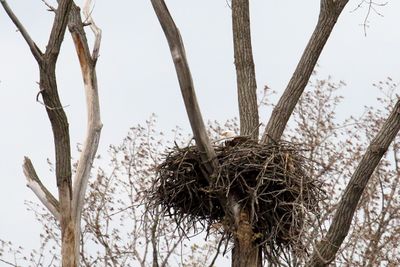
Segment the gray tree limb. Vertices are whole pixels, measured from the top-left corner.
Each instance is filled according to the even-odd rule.
[[[393,110],[374,139],[372,141],[363,157],[352,176],[341,198],[336,212],[334,216],[330,227],[326,235],[315,247],[314,252],[307,265],[310,267],[320,267],[327,266],[334,260],[335,256],[343,241],[347,235],[351,225],[351,222],[361,196],[371,176],[379,162],[400,129],[400,101],[399,99]]]
[[[152,5],[167,39],[172,57],[174,63],[187,113],[196,143],[207,171],[211,185],[213,182],[213,175],[214,171],[218,165],[215,152],[208,137],[207,133],[200,110],[195,92],[190,70],[187,60],[183,43],[179,31],[174,22],[164,1],[162,0],[151,0]]]
[[[28,45],[33,55],[38,62],[42,61],[42,57],[43,53],[40,50],[27,31],[16,15],[14,13],[8,4],[6,0],[0,0],[0,2],[2,5],[4,9],[23,37]]]
[[[321,0],[319,19],[312,35],[292,76],[283,94],[274,109],[265,129],[262,139],[263,143],[274,141],[279,141],[282,135],[288,121],[298,101],[306,86],[323,49],[343,9],[349,0]]]

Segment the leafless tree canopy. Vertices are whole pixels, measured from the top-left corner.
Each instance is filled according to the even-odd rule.
[[[95,45],[91,53],[85,34],[83,21],[79,9],[72,0],[59,0],[57,8],[50,8],[54,13],[54,20],[47,44],[44,52],[41,51],[6,1],[2,0],[1,3],[4,9],[24,38],[37,62],[40,74],[39,90],[37,98],[42,97],[52,128],[55,147],[55,155],[56,181],[58,189],[58,200],[49,192],[36,173],[30,159],[26,157],[24,161],[23,167],[27,180],[27,184],[60,223],[62,244],[61,248],[62,260],[62,266],[79,266],[80,225],[81,215],[86,188],[93,160],[97,150],[101,128],[100,114],[96,74],[95,70],[101,38],[101,32],[94,22],[90,15],[91,1],[84,1],[84,13],[95,35]],[[86,96],[88,119],[88,125],[87,134],[75,177],[72,180],[72,171],[68,120],[59,97],[55,70],[59,53],[67,26],[68,26],[74,42],[82,73]]]
[[[347,4],[349,0],[321,0],[319,17],[318,22],[293,75],[286,89],[275,107],[263,133],[262,138],[258,141],[258,111],[255,90],[256,86],[251,46],[249,10],[249,1],[232,0],[232,23],[233,27],[235,62],[237,78],[241,135],[262,143],[275,143],[280,141],[287,123],[307,84],[314,69],[318,59],[341,13]],[[329,230],[315,246],[314,251],[306,266],[324,266],[333,261],[337,252],[348,233],[355,210],[365,188],[373,172],[400,128],[399,117],[400,102],[393,107],[392,112],[374,138],[360,161],[344,191],[332,220]],[[166,36],[175,65],[183,96],[196,143],[199,149],[201,159],[206,170],[206,179],[210,188],[218,187],[218,175],[221,165],[209,139],[203,136],[207,135],[196,99],[195,93],[180,34],[163,0],[152,0],[153,7]],[[262,266],[260,247],[256,242],[255,222],[252,210],[233,192],[228,190],[226,194],[217,194],[217,198],[224,213],[230,220],[229,228],[234,237],[234,247],[232,257],[232,266]],[[255,190],[251,186],[246,190],[249,195]]]
[[[205,124],[196,98],[196,94],[181,35],[164,0],[150,0],[168,43],[195,142],[183,145],[179,138],[167,148],[154,128],[155,121],[152,117],[145,127],[132,128],[122,145],[111,147],[111,174],[99,167],[89,182],[102,128],[100,113],[96,67],[102,34],[91,16],[91,0],[84,0],[82,19],[80,8],[71,0],[58,0],[56,8],[43,1],[54,14],[54,20],[45,49],[40,48],[5,0],[0,0],[4,10],[22,35],[38,64],[40,75],[38,100],[43,102],[52,127],[55,151],[55,179],[58,189],[57,198],[43,184],[30,159],[25,157],[23,169],[28,185],[47,209],[43,210],[32,203],[28,204],[44,227],[41,250],[21,259],[15,256],[22,253],[20,248],[15,249],[12,244],[0,241],[0,261],[12,266],[18,266],[18,259],[38,267],[44,264],[43,251],[61,250],[61,256],[56,255],[46,264],[65,267],[88,266],[170,266],[178,257],[182,266],[204,266],[205,261],[212,267],[218,255],[232,251],[232,267],[261,267],[267,262],[269,266],[327,266],[331,264],[354,266],[395,266],[400,260],[397,254],[399,215],[398,185],[399,181],[399,148],[396,140],[400,126],[400,101],[393,95],[397,85],[390,79],[376,86],[385,94],[381,101],[386,107],[385,112],[368,109],[363,117],[349,119],[341,123],[335,122],[335,108],[340,100],[335,91],[345,84],[311,78],[320,55],[349,0],[321,0],[319,17],[315,28],[291,78],[264,128],[259,120],[259,102],[265,106],[265,98],[258,99],[251,36],[249,0],[231,0],[233,41],[239,111],[239,122],[231,121],[225,125]],[[79,161],[72,165],[68,120],[59,96],[55,68],[67,27],[71,34],[80,64],[86,94],[87,116],[87,133]],[[182,241],[203,229],[213,242],[203,247],[186,247]],[[89,48],[85,30],[88,25],[95,36],[93,48]],[[235,131],[236,135],[222,140],[221,133],[225,130]],[[3,252],[15,255],[13,262],[2,258]],[[290,117],[295,122],[288,126]]]

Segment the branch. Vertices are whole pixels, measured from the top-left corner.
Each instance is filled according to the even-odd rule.
[[[47,44],[45,53],[47,58],[50,60],[48,63],[55,64],[59,54],[60,48],[64,38],[66,28],[68,21],[70,11],[73,1],[71,0],[59,0],[57,10],[55,14],[54,22],[51,30],[49,39]]]
[[[82,209],[87,185],[93,161],[98,147],[102,125],[100,117],[100,110],[97,80],[94,61],[97,59],[91,57],[86,35],[84,31],[82,20],[80,16],[79,8],[74,3],[70,16],[69,28],[74,42],[76,51],[79,59],[85,89],[87,112],[87,132],[83,148],[80,157],[74,181],[73,190],[73,214],[75,218],[80,218],[80,213]]]
[[[85,0],[83,4],[83,12],[86,18],[85,22],[89,23],[91,29],[95,36],[95,40],[93,48],[92,57],[92,58],[95,64],[96,61],[99,56],[99,52],[101,41],[102,32],[100,28],[96,25],[91,15],[91,11],[90,8],[92,0]]]
[[[43,54],[38,47],[35,42],[34,42],[25,28],[22,24],[9,6],[6,0],[0,0],[1,3],[4,9],[14,24],[25,40],[29,47],[33,55],[39,63],[42,59]]]
[[[167,39],[177,74],[183,98],[193,133],[196,144],[201,154],[201,157],[205,165],[209,178],[210,184],[213,184],[213,175],[214,171],[218,165],[215,152],[209,140],[197,100],[192,79],[180,33],[173,20],[164,1],[162,0],[150,0]]]
[[[284,92],[272,113],[262,138],[263,143],[278,141],[281,137],[288,121],[296,105],[306,86],[323,49],[335,25],[338,18],[348,1],[349,0],[321,0],[320,14],[318,22],[298,64]]]
[[[334,258],[338,250],[348,233],[352,219],[363,191],[367,184],[374,170],[379,163],[382,157],[387,150],[390,144],[394,139],[400,129],[400,100],[398,100],[393,110],[374,139],[372,141],[350,180],[340,201],[336,212],[333,218],[332,223],[326,235],[315,248],[312,256],[307,266],[319,267],[320,266],[327,266]]]
[[[86,190],[92,166],[98,147],[102,125],[100,115],[100,108],[98,92],[98,85],[95,67],[97,60],[101,38],[101,30],[95,24],[89,13],[86,14],[90,20],[96,41],[94,47],[93,53],[91,56],[82,20],[80,13],[80,9],[73,3],[70,14],[68,27],[72,37],[80,64],[82,76],[84,84],[86,98],[87,114],[87,131],[85,140],[74,179],[72,203],[72,216],[75,220],[75,237],[76,235],[75,246],[76,258],[79,258],[80,231],[81,215],[84,203]],[[85,1],[85,10],[88,12],[91,1]]]
[[[25,176],[27,180],[27,185],[35,194],[46,208],[53,214],[55,218],[59,221],[60,217],[59,207],[59,203],[53,195],[47,189],[43,184],[39,178],[30,159],[28,157],[24,157],[23,167],[23,171]]]
[[[45,0],[40,0],[47,6],[48,10],[49,11],[56,12],[57,11],[55,7],[54,7],[49,3]]]
[[[259,129],[259,120],[257,100],[256,89],[257,87],[256,82],[251,39],[249,5],[249,0],[232,0],[232,23],[233,33],[234,55],[236,70],[239,111],[240,117],[240,135],[249,136],[258,141]]]
[[[68,120],[63,108],[57,109],[50,109],[47,107],[62,107],[57,88],[56,71],[56,63],[64,36],[73,0],[59,0],[58,5],[46,50],[40,67],[40,87],[41,93],[52,128],[55,149],[56,175],[60,207],[61,243],[62,266],[76,266],[79,261],[77,257],[72,255],[76,255],[75,248],[75,240],[78,238],[75,234],[76,225],[72,213],[72,183],[71,178],[72,174],[71,167],[71,152]]]

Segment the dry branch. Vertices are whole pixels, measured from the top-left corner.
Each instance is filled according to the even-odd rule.
[[[312,35],[294,72],[284,92],[273,111],[266,127],[262,138],[262,142],[265,143],[273,141],[279,141],[282,135],[288,121],[298,101],[306,86],[323,49],[335,25],[338,18],[348,1],[349,0],[321,0],[321,5],[319,19]]]
[[[315,248],[312,256],[307,266],[320,267],[327,266],[334,258],[345,237],[347,236],[353,216],[361,196],[373,172],[391,143],[394,139],[400,129],[400,100],[399,100],[379,132],[371,143],[352,176],[342,196],[330,227],[326,235]]]
[[[164,1],[162,0],[150,0],[167,39],[177,74],[181,90],[187,113],[196,143],[198,147],[204,164],[210,180],[213,180],[213,174],[218,165],[216,159],[216,154],[211,144],[205,128],[203,120],[197,100],[191,75],[180,33],[173,20]]]
[[[101,36],[101,31],[96,25],[90,13],[90,8],[91,0],[84,1],[84,13],[87,17],[86,19],[90,24],[95,37],[95,42],[92,55],[90,50],[84,29],[84,24],[81,17],[79,8],[74,3],[71,9],[68,25],[69,30],[72,36],[79,61],[84,84],[87,110],[87,131],[86,136],[74,179],[73,187],[72,210],[72,216],[75,221],[75,234],[76,238],[75,243],[75,258],[79,259],[80,232],[81,216],[84,203],[86,190],[92,166],[98,147],[102,125],[100,115],[100,108],[98,92],[98,86],[95,66],[97,61],[100,46]]]
[[[97,26],[91,15],[91,9],[92,0],[85,0],[83,4],[83,13],[85,17],[85,23],[88,23],[95,37],[95,41],[93,46],[92,53],[91,57],[95,64],[99,55],[102,33],[101,29]]]
[[[79,217],[79,214],[82,209],[85,194],[89,176],[92,165],[98,146],[102,125],[100,117],[100,111],[97,80],[96,76],[95,65],[96,59],[91,56],[79,9],[74,3],[71,11],[69,24],[68,26],[71,33],[79,60],[85,89],[87,112],[87,131],[85,140],[74,179],[73,192],[73,214],[75,218]],[[97,43],[97,50],[99,47],[100,43]],[[100,41],[99,36],[94,36]]]
[[[37,174],[31,161],[28,157],[24,157],[23,170],[25,176],[27,180],[27,186],[32,190],[42,203],[54,216],[59,222],[60,219],[59,204],[56,198],[47,189],[43,184]]]
[[[18,18],[14,13],[8,4],[6,0],[0,0],[0,2],[2,5],[4,9],[23,37],[28,45],[33,55],[39,63],[42,59],[43,53],[42,53],[25,28]]]

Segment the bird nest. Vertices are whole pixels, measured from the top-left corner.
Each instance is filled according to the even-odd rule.
[[[225,237],[232,237],[234,233],[234,217],[227,212],[226,201],[229,197],[233,197],[242,209],[249,211],[255,239],[268,251],[275,254],[288,248],[299,250],[301,242],[299,237],[304,226],[305,217],[308,212],[316,213],[318,204],[323,195],[318,183],[307,175],[311,167],[309,163],[301,154],[301,148],[297,145],[284,142],[272,144],[262,144],[240,137],[227,141],[219,141],[214,146],[219,164],[213,184],[209,183],[199,151],[196,146],[190,146],[183,148],[175,147],[165,156],[165,161],[158,166],[158,176],[151,190],[151,195],[156,204],[161,206],[165,214],[174,218],[180,227],[201,225],[207,227],[215,225],[220,225]]]

